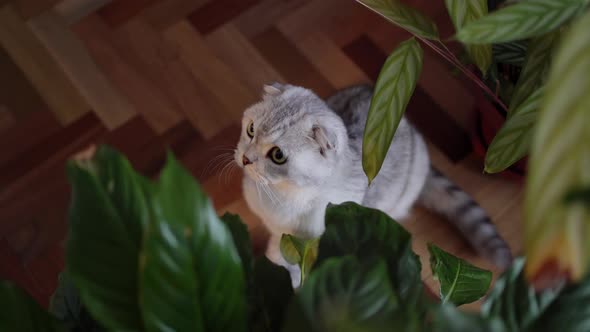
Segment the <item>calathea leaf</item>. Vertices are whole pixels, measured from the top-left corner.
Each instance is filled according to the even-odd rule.
[[[488,14],[488,9],[487,0],[473,0],[469,1],[457,0],[445,0],[446,7],[456,29],[459,30],[465,25],[479,19]],[[492,49],[490,44],[472,45],[467,44],[465,47],[470,57],[480,70],[485,75],[492,62]]]
[[[383,260],[362,263],[355,256],[333,257],[325,261],[321,266],[317,267],[295,297],[295,302],[287,318],[285,331],[292,331],[299,330],[301,322],[295,320],[305,320],[307,326],[311,326],[313,331],[380,331],[387,326],[391,326],[390,319],[400,305],[390,284],[387,274],[387,266]],[[296,317],[293,312],[299,312],[304,317]]]
[[[167,163],[153,192],[151,201],[154,213],[154,217],[149,224],[141,254],[141,307],[147,331],[244,331],[246,327],[246,318],[244,276],[239,256],[226,225],[220,221],[206,196],[187,171],[183,169],[173,157],[169,155]]]
[[[2,310],[0,310],[0,331],[38,332],[65,332],[65,329],[60,325],[58,321],[42,308],[26,293],[22,290],[14,285],[6,281],[0,281],[0,299],[2,299]]]
[[[505,43],[495,44],[492,46],[493,58],[496,62],[504,64],[509,64],[518,66],[522,66],[524,64],[527,51],[527,44],[522,41],[514,41]]]
[[[418,36],[430,39],[438,40],[438,33],[437,28],[434,22],[415,9],[403,4],[402,1],[396,0],[356,0],[360,3],[379,14],[396,25]]]
[[[100,147],[93,158],[71,161],[68,165],[68,174],[72,189],[72,200],[69,213],[69,233],[66,249],[67,272],[74,282],[82,300],[92,315],[106,327],[112,329],[137,330],[142,329],[142,321],[138,306],[138,260],[142,226],[149,214],[146,201],[149,189],[145,180],[134,172],[126,159],[114,151],[106,147]]]
[[[474,302],[485,295],[491,283],[492,275],[490,271],[478,268],[465,261],[446,252],[432,244],[428,244],[428,249],[430,253],[430,262],[433,275],[440,283],[440,296],[443,303],[449,302],[458,305]]]
[[[474,313],[464,312],[449,304],[443,304],[435,309],[434,318],[431,331],[438,332],[503,332],[507,331],[500,318],[485,318]]]
[[[497,318],[502,320],[505,326],[507,331],[527,331],[535,321],[545,310],[557,295],[557,291],[545,291],[538,294],[535,291],[526,281],[523,274],[524,258],[518,258],[514,260],[513,265],[498,278],[489,294],[482,306],[481,311],[483,316],[489,319],[493,319]]]
[[[587,5],[587,0],[529,0],[525,1],[520,1],[513,5],[508,6],[494,12],[474,22],[468,24],[458,31],[455,38],[464,43],[477,44],[500,43],[526,39],[532,37],[540,36],[556,29],[562,24],[584,9]]]
[[[510,110],[509,116],[511,116],[516,109],[535,91],[539,89],[544,83],[549,70],[552,56],[552,51],[558,40],[560,35],[559,31],[555,31],[534,39],[528,45],[528,49],[525,64],[521,72],[510,102],[509,110]]]
[[[547,274],[562,277],[569,276],[577,281],[587,272],[590,265],[590,210],[581,201],[576,204],[563,204],[564,197],[573,189],[590,185],[590,178],[588,174],[590,155],[590,110],[590,37],[590,12],[586,12],[571,28],[565,35],[553,61],[533,138],[529,167],[530,171],[526,187],[525,204],[525,253],[527,257],[526,275],[535,285],[537,280],[547,280]]]
[[[509,167],[528,153],[532,141],[533,129],[538,117],[538,112],[543,94],[543,88],[536,91],[517,108],[506,121],[502,127],[498,132],[491,143],[486,154],[485,163],[485,172],[490,173],[494,173],[502,171]]]
[[[362,152],[362,162],[363,168],[370,182],[376,177],[385,158],[395,133],[404,113],[415,87],[422,68],[422,50],[417,41],[413,38],[401,43],[388,58],[382,68],[378,78],[372,99],[364,132]]]
[[[320,239],[318,258],[315,265],[319,267],[326,260],[331,257],[337,257],[345,255],[353,255],[364,261],[379,258],[384,258],[387,264],[390,279],[394,288],[403,302],[408,306],[412,306],[416,314],[420,313],[423,297],[423,287],[420,275],[421,265],[417,255],[412,251],[410,234],[401,226],[387,215],[381,211],[364,207],[350,202],[337,205],[329,205],[326,210],[326,230]]]

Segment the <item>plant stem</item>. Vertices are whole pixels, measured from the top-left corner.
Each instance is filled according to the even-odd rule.
[[[460,70],[471,80],[477,85],[497,103],[504,111],[508,112],[508,109],[505,104],[501,101],[497,95],[489,89],[489,87],[474,74],[462,64],[450,50],[441,42],[440,42],[444,49],[442,49],[437,46],[430,41],[420,36],[416,35],[416,37],[422,41],[425,44],[431,48],[441,56],[455,66]]]

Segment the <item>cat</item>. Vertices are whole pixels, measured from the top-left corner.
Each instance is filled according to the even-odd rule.
[[[341,90],[324,101],[308,89],[286,84],[273,83],[264,87],[262,100],[245,110],[242,121],[242,131],[234,156],[236,163],[244,170],[243,185],[244,197],[251,210],[258,215],[271,234],[265,255],[274,263],[284,266],[290,271],[294,286],[298,286],[299,274],[298,267],[287,263],[282,256],[279,247],[281,235],[285,233],[305,238],[319,237],[324,231],[324,215],[327,204],[351,201],[383,211],[396,220],[403,221],[415,202],[442,215],[455,225],[479,253],[501,268],[507,267],[512,259],[510,249],[498,233],[483,209],[466,193],[431,166],[425,142],[419,132],[403,117],[400,122],[380,172],[370,185],[362,168],[361,154],[363,133],[372,95],[372,88],[367,85],[358,85]]]

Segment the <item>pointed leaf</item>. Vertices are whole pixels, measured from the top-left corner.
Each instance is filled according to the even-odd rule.
[[[491,283],[492,274],[490,271],[478,268],[461,259],[446,252],[432,244],[428,244],[428,249],[430,253],[430,262],[433,275],[440,283],[440,296],[443,303],[450,302],[458,306],[464,304],[474,302],[485,295]]]
[[[142,253],[141,280],[141,307],[147,331],[244,331],[246,326],[244,277],[239,256],[226,225],[220,221],[206,196],[188,172],[169,155],[167,164],[161,174],[159,183],[155,187],[152,199],[154,218],[145,237]]]
[[[529,0],[525,1],[520,1],[513,5],[508,6],[494,12],[478,20],[467,25],[457,32],[456,38],[463,43],[478,44],[499,43],[519,40],[542,35],[556,29],[562,24],[577,14],[585,8],[588,2],[587,0]]]
[[[507,331],[528,331],[530,326],[540,317],[549,305],[557,296],[557,292],[553,291],[546,291],[536,294],[535,290],[531,286],[527,284],[523,274],[524,258],[516,258],[512,266],[507,270],[496,280],[492,289],[486,299],[481,308],[482,315],[489,319],[501,319],[506,327]],[[530,331],[538,331],[534,329]]]
[[[528,45],[528,49],[525,64],[521,72],[510,102],[509,110],[510,110],[509,116],[535,91],[539,89],[544,83],[549,70],[552,56],[552,51],[558,40],[560,32],[554,31],[538,38],[532,40]]]
[[[529,151],[533,134],[533,128],[537,120],[538,111],[543,93],[543,89],[538,89],[515,110],[495,136],[488,149],[485,160],[485,172],[490,173],[496,173],[506,169],[526,155]]]
[[[297,317],[289,316],[286,323],[288,327],[291,320],[305,320],[313,327],[313,331],[381,331],[383,327],[390,326],[388,321],[399,305],[396,296],[389,283],[386,263],[382,260],[377,260],[371,263],[360,263],[356,257],[349,256],[328,259],[322,266],[318,267],[299,291],[296,297],[296,304],[302,308],[304,317]]]
[[[26,293],[21,289],[6,281],[0,281],[0,298],[2,301],[2,310],[0,310],[0,331],[38,332],[65,332],[65,329],[60,325],[58,321],[47,312]]]
[[[302,259],[303,251],[303,247],[301,244],[298,249],[298,247],[296,244],[297,238],[291,235],[287,234],[282,234],[280,242],[280,249],[282,255],[289,264],[300,264]]]
[[[376,177],[383,163],[397,128],[416,85],[419,76],[422,68],[422,50],[416,39],[412,38],[401,43],[388,58],[380,72],[372,99],[363,137],[362,160],[363,168],[370,182]]]
[[[460,29],[465,25],[479,19],[488,14],[488,9],[487,0],[472,0],[468,1],[460,0],[445,0],[446,7],[455,27],[456,31]],[[464,45],[470,57],[484,75],[487,71],[492,61],[492,49],[490,44],[484,44],[480,45]]]
[[[527,44],[522,41],[514,41],[505,43],[495,44],[492,46],[493,56],[494,60],[499,63],[520,66],[524,64],[527,51]]]
[[[356,0],[360,3],[379,14],[396,25],[418,36],[434,40],[438,40],[438,32],[435,23],[417,10],[404,4],[398,0]]]
[[[82,301],[93,316],[108,328],[113,329],[138,330],[143,326],[138,306],[138,264],[139,248],[142,231],[142,223],[146,220],[148,213],[146,199],[148,189],[145,180],[134,172],[126,159],[109,148],[100,147],[92,160],[79,160],[68,164],[69,179],[72,186],[72,200],[69,213],[69,233],[66,249],[67,271],[79,291]]]
[[[573,189],[590,185],[590,143],[590,93],[590,28],[590,12],[587,12],[565,35],[553,62],[534,135],[530,163],[530,172],[526,187],[525,208],[525,251],[527,258],[526,275],[533,281],[547,279],[545,273],[561,277],[569,276],[577,281],[587,272],[590,265],[590,210],[581,202],[574,204],[564,204],[564,197]]]

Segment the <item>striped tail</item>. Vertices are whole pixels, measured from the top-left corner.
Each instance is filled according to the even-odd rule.
[[[442,174],[433,167],[431,169],[419,199],[419,203],[428,209],[445,217],[460,230],[468,241],[476,250],[481,255],[490,260],[497,266],[503,269],[509,266],[512,261],[512,256],[509,248],[507,244],[499,234],[486,213],[469,195],[458,187]]]

